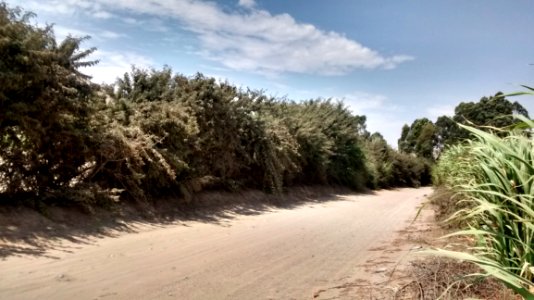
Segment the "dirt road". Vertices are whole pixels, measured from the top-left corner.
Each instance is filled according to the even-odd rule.
[[[257,216],[239,216],[222,224],[190,222],[156,228],[150,227],[137,233],[99,239],[88,245],[73,244],[70,252],[53,251],[47,256],[8,257],[0,262],[0,299],[254,299],[311,299],[319,296],[320,292],[368,272],[380,272],[380,263],[368,270],[361,266],[371,260],[380,258],[381,253],[375,248],[395,239],[396,235],[416,216],[417,208],[432,189],[422,188],[391,191],[379,191],[372,195],[341,196],[337,200],[305,205],[292,209],[277,209]],[[395,255],[389,257],[389,263],[402,257],[405,249],[400,248]]]

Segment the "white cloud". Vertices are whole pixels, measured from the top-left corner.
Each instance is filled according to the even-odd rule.
[[[154,66],[154,62],[149,58],[135,53],[127,52],[118,52],[97,50],[89,59],[92,60],[99,60],[99,64],[81,70],[83,73],[93,77],[91,81],[98,83],[113,83],[116,79],[118,77],[131,70],[131,66],[134,65],[139,68],[149,68]]]
[[[439,117],[444,115],[449,116],[453,116],[454,114],[455,106],[453,105],[435,105],[437,106],[432,106],[426,109],[427,114],[430,119],[435,120]]]
[[[298,23],[288,14],[274,15],[262,10],[254,10],[244,15],[231,15],[215,10],[211,16],[198,23],[194,20],[182,19],[187,25],[190,30],[198,33],[205,56],[213,60],[218,61],[228,68],[239,70],[254,71],[264,73],[280,73],[287,72],[332,75],[344,74],[357,69],[372,69],[379,68],[390,69],[405,61],[412,60],[410,56],[401,56],[385,57],[353,40],[347,38],[339,33],[322,31],[312,25]]]
[[[162,20],[156,18],[148,19],[139,18],[125,17],[121,17],[120,20],[127,24],[140,27],[144,30],[156,32],[169,32],[170,28],[166,26]]]
[[[106,11],[97,11],[93,13],[92,12],[92,16],[96,18],[103,19],[109,19],[113,17],[114,17],[114,15]]]
[[[144,26],[146,30],[157,32],[169,32],[170,28],[164,24],[165,23],[161,20],[156,18],[152,18],[154,19],[140,21],[141,26]]]
[[[74,3],[67,1],[58,1],[54,0],[48,1],[31,1],[15,0],[13,4],[19,5],[26,10],[38,13],[63,14],[73,14],[78,6],[72,4]]]
[[[43,13],[59,15],[73,15],[77,13],[83,13],[89,16],[101,19],[108,19],[113,17],[114,15],[108,11],[102,9],[103,4],[96,1],[82,0],[51,0],[41,1],[29,0],[31,1],[23,0],[11,0],[14,4],[22,6],[25,9],[39,14]]]
[[[371,110],[384,109],[392,109],[392,106],[386,105],[387,97],[377,94],[372,94],[361,92],[354,92],[344,96],[340,98],[346,105],[350,107],[353,112],[357,114],[363,114]]]
[[[121,34],[114,32],[106,30],[104,30],[98,34],[99,37],[107,39],[117,39],[117,38],[125,36],[124,34]]]
[[[69,35],[76,37],[80,37],[89,36],[92,34],[86,31],[74,28],[67,27],[56,25],[53,28],[56,39],[60,41],[63,40]]]
[[[140,21],[134,18],[128,17],[124,17],[126,18],[121,18],[122,21],[128,24],[135,25],[139,25],[140,23]]]
[[[54,27],[54,31],[56,39],[60,41],[64,39],[69,35],[76,37],[82,37],[89,36],[97,40],[102,40],[115,39],[126,36],[126,35],[107,30],[102,31],[98,32],[90,32],[74,28],[55,25]]]
[[[238,4],[241,6],[248,8],[252,8],[257,5],[256,4],[255,0],[239,0]]]
[[[345,74],[357,69],[392,69],[401,63],[414,59],[406,55],[385,56],[340,33],[322,30],[311,24],[301,23],[288,14],[280,14],[274,15],[264,10],[255,8],[252,0],[240,0],[239,4],[250,9],[231,12],[222,8],[215,2],[188,0],[154,0],[150,1],[140,0],[116,0],[112,2],[105,0],[88,1],[84,0],[47,0],[44,5],[56,4],[65,6],[64,11],[74,7],[90,11],[126,11],[130,13],[175,19],[184,29],[196,34],[200,43],[199,53],[210,59],[218,62],[228,68],[270,74],[276,74],[286,72],[329,75]],[[143,28],[154,27],[162,32],[168,29],[163,25],[143,26]]]

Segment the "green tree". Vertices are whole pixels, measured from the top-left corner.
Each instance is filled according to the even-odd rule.
[[[401,137],[398,142],[398,147],[400,151],[407,153],[412,153],[428,159],[433,159],[441,153],[445,147],[455,144],[470,137],[470,133],[456,124],[472,125],[476,126],[486,131],[490,131],[494,128],[502,128],[514,124],[514,119],[513,114],[519,114],[528,117],[528,113],[526,109],[517,102],[511,102],[506,99],[503,94],[499,92],[493,96],[481,98],[479,102],[463,102],[456,106],[454,116],[450,117],[446,116],[440,116],[434,124],[426,118],[418,119],[413,122],[411,126],[405,124],[402,129]],[[507,133],[497,133],[499,136]]]
[[[445,116],[439,116],[435,124],[436,128],[436,132],[435,147],[437,153],[441,153],[446,145],[451,145],[455,143],[457,139],[455,131],[456,132],[459,128],[456,123],[451,117]]]
[[[0,100],[0,177],[5,184],[8,193],[29,192],[44,194],[50,189],[60,188],[69,184],[78,175],[88,153],[87,141],[89,137],[88,118],[90,111],[88,104],[93,94],[93,88],[88,81],[89,77],[80,73],[79,68],[94,65],[95,61],[84,61],[95,49],[90,49],[83,51],[79,50],[81,42],[87,38],[75,38],[70,36],[60,43],[56,43],[51,25],[41,29],[29,23],[33,15],[18,8],[10,10],[5,3],[0,3]]]
[[[435,137],[436,129],[432,121],[426,118],[421,118],[414,121],[411,126],[405,125],[403,127],[401,137],[398,142],[399,151],[406,153],[411,153],[423,158],[429,159],[433,159],[433,153],[435,141]]]
[[[382,136],[378,133],[374,133],[364,142],[367,167],[369,172],[368,179],[368,183],[371,188],[386,188],[398,186],[416,187],[429,184],[431,179],[430,172],[430,161],[424,158],[413,155],[415,154],[396,151],[390,147]],[[409,128],[407,125],[405,128]]]
[[[415,152],[419,156],[428,159],[432,160],[434,157],[434,148],[435,140],[436,128],[434,124],[430,122],[423,125],[419,134],[416,140],[415,148]]]
[[[490,126],[500,128],[513,124],[514,121],[513,114],[520,114],[528,117],[528,113],[526,109],[517,102],[511,102],[504,97],[503,93],[499,92],[493,96],[487,97],[483,97],[477,102],[461,102],[455,109],[454,121],[464,124],[470,122],[478,126]]]
[[[410,132],[410,127],[408,124],[404,124],[402,128],[400,140],[399,138],[398,143],[398,147],[399,151],[405,151],[409,149],[411,148],[407,139]]]
[[[451,118],[444,116],[439,117],[436,123],[436,141],[435,146],[440,153],[443,148],[449,145],[455,144],[465,139],[469,138],[470,134],[467,130],[460,128],[456,123],[475,126],[486,131],[490,131],[491,127],[496,128],[502,128],[514,124],[515,122],[513,115],[518,114],[528,117],[528,112],[522,105],[517,102],[511,102],[504,97],[503,93],[499,92],[493,96],[487,97],[483,97],[477,102],[463,102],[456,106],[454,116]],[[496,133],[501,136],[507,133]]]

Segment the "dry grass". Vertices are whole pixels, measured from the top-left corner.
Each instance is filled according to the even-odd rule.
[[[479,276],[468,276],[471,274],[482,273],[481,269],[471,263],[443,257],[424,256],[419,259],[410,261],[409,265],[404,273],[406,277],[403,285],[396,289],[395,293],[390,293],[390,297],[382,299],[442,299],[446,300],[475,298],[476,299],[512,300],[523,299],[494,278]],[[404,237],[412,239],[415,237],[424,248],[433,247],[439,247],[459,251],[467,251],[468,246],[473,245],[473,240],[465,237],[452,237],[445,239],[439,238],[459,228],[461,224],[444,221],[458,209],[458,202],[451,190],[444,188],[436,188],[433,194],[429,197],[430,205],[427,209],[431,209],[435,212],[428,218],[428,222],[435,224],[426,230],[419,229]]]
[[[466,208],[467,204],[464,202],[459,201],[459,196],[452,190],[444,186],[435,187],[434,192],[429,198],[430,202],[433,206],[435,211],[435,217],[437,222],[439,222],[440,226],[447,229],[459,229],[463,227],[466,223],[458,219],[450,220],[449,219],[454,213],[461,209]]]
[[[438,299],[448,299],[446,300],[471,298],[482,299],[509,300],[523,299],[519,295],[515,295],[512,291],[508,289],[501,283],[492,278],[468,275],[481,272],[479,268],[473,264],[442,257],[434,257],[412,262],[412,267],[413,281],[407,285],[397,293],[396,299],[409,299],[404,296],[410,295],[414,299],[427,299],[431,300]]]
[[[481,269],[474,264],[445,257],[427,256],[410,262],[409,272],[411,281],[398,290],[392,299],[441,299],[446,300],[475,298],[476,299],[513,300],[522,298],[509,289],[502,283],[490,277],[474,276],[472,274],[482,273]],[[427,242],[425,247],[439,247],[457,251],[466,251],[469,246],[473,244],[473,240],[465,237],[452,237],[445,239],[439,238],[459,228],[461,224],[444,221],[458,209],[457,202],[452,191],[444,188],[436,188],[434,193],[429,197],[434,213],[436,224],[430,231],[420,232]]]

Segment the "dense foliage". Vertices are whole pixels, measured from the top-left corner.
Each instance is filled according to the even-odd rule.
[[[8,10],[4,4],[0,4],[0,90],[0,177],[3,183],[2,190],[8,193],[33,191],[41,195],[49,188],[59,188],[68,184],[78,173],[88,155],[86,146],[91,135],[88,124],[90,111],[87,105],[92,93],[92,87],[83,75],[78,72],[79,67],[88,66],[95,63],[81,61],[94,50],[78,51],[81,39],[69,37],[57,45],[51,26],[42,29],[27,25],[30,14],[24,14],[19,10]]]
[[[459,253],[442,250],[439,253],[474,262],[483,268],[488,274],[501,280],[513,288],[527,299],[534,299],[534,294],[529,294],[528,289],[534,291],[534,193],[532,182],[534,175],[534,141],[527,133],[517,131],[501,136],[461,125],[461,128],[473,133],[474,139],[464,144],[453,146],[443,153],[434,171],[436,184],[441,184],[458,193],[457,197],[465,203],[452,219],[463,221],[467,229],[456,234],[472,236],[477,243],[472,249],[473,254]],[[534,123],[527,119],[522,119],[529,127],[534,129]]]
[[[528,113],[526,109],[517,102],[512,102],[506,99],[504,95],[500,92],[495,95],[490,97],[483,97],[477,102],[463,102],[456,106],[455,111],[453,116],[440,116],[435,123],[426,118],[417,119],[410,126],[406,125],[403,127],[401,137],[398,142],[399,151],[407,153],[412,153],[418,156],[432,160],[440,155],[444,149],[462,142],[472,137],[470,132],[458,124],[474,126],[482,130],[487,131],[504,128],[513,125],[515,121],[513,115],[520,115],[528,117]],[[508,131],[502,131],[497,134],[500,136],[507,135]]]
[[[368,154],[367,156],[368,160],[367,163],[372,187],[383,188],[388,188],[398,186],[413,186],[417,187],[423,185],[427,185],[431,183],[431,164],[428,160],[419,158],[411,154],[396,151],[390,147],[379,133],[375,133],[370,136],[364,144],[364,148]]]
[[[40,204],[49,201],[79,202],[90,205],[122,199],[144,202],[158,197],[177,196],[189,201],[194,193],[204,189],[223,189],[256,188],[278,193],[288,186],[306,184],[336,184],[358,189],[370,187],[417,186],[429,183],[428,166],[411,155],[396,153],[377,135],[370,136],[365,127],[365,117],[353,115],[342,103],[321,99],[298,102],[268,97],[261,92],[239,89],[228,83],[198,75],[191,77],[173,74],[172,69],[144,70],[134,68],[111,85],[96,85],[80,72],[80,67],[88,67],[97,62],[84,61],[95,49],[79,50],[84,38],[68,37],[59,44],[55,40],[52,27],[40,28],[30,24],[31,14],[0,4],[0,148],[0,194],[11,199],[36,199]]]
[[[398,142],[399,151],[406,153],[413,153],[420,157],[432,160],[434,155],[434,151],[436,135],[436,127],[428,118],[424,118],[420,119],[416,119],[411,126],[405,125],[403,126],[401,136]]]

